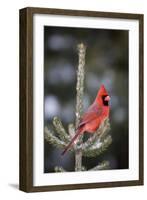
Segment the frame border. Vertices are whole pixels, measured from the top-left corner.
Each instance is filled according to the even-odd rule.
[[[144,87],[143,82],[144,72],[143,68],[144,52],[144,33],[144,14],[117,13],[111,12],[86,11],[80,10],[68,10],[58,9],[42,8],[28,7],[19,10],[19,47],[20,51],[19,56],[20,57],[19,66],[20,71],[19,76],[19,89],[20,93],[19,100],[20,104],[19,119],[20,128],[19,126],[19,189],[26,192],[39,192],[48,191],[71,190],[80,189],[101,188],[112,187],[131,186],[144,185],[144,151],[143,153],[144,145],[144,135],[143,131],[144,123],[144,95],[143,91]],[[57,15],[95,17],[111,18],[128,19],[135,19],[139,20],[139,180],[123,181],[110,182],[96,183],[72,184],[61,185],[45,186],[33,186],[33,14],[50,14]]]

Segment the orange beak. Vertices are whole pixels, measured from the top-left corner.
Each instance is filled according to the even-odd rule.
[[[110,100],[110,96],[106,96],[105,98],[106,99],[104,100],[109,102]]]

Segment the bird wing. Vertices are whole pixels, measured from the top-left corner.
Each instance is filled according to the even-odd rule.
[[[87,112],[85,112],[81,119],[80,124],[79,122],[79,127],[83,126],[83,125],[92,121],[96,119],[101,116],[102,112],[102,107],[98,107],[98,106],[94,104],[92,105],[88,108]]]

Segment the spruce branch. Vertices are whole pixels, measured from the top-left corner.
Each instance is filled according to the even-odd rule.
[[[66,172],[66,170],[61,167],[57,166],[54,168],[55,172]]]
[[[75,125],[76,129],[77,129],[80,122],[80,119],[83,112],[83,106],[84,88],[84,82],[85,70],[84,68],[85,62],[86,46],[82,43],[81,43],[77,46],[78,50],[78,54],[79,60],[77,74],[77,82],[76,89],[77,93],[76,98],[76,118]],[[75,146],[75,171],[81,171],[82,167],[82,153],[81,149],[76,148],[78,145],[82,143],[82,136],[80,136],[76,145]]]
[[[68,131],[71,139],[72,139],[75,133],[75,127],[71,122],[68,126]]]
[[[104,161],[102,162],[98,165],[88,170],[89,171],[95,171],[100,170],[109,169],[110,167],[110,163],[108,161]]]
[[[66,143],[61,140],[55,136],[54,136],[53,132],[46,127],[45,126],[44,132],[45,136],[44,136],[46,141],[47,141],[51,144],[59,148],[65,148],[66,147]]]
[[[60,139],[62,141],[66,143],[69,143],[70,141],[70,137],[65,130],[60,119],[58,117],[54,117],[53,120],[53,124],[55,128],[56,132],[57,132]]]
[[[112,138],[109,134],[104,140],[103,142],[99,142],[99,141],[94,145],[90,147],[85,149],[84,151],[83,149],[83,156],[88,157],[95,157],[99,155],[105,151],[106,151],[108,147],[112,142]]]
[[[81,169],[81,171],[87,171],[87,168],[84,166],[82,166]]]
[[[110,123],[109,118],[106,118],[104,122],[105,123],[101,125],[103,125],[102,130],[103,128],[103,132],[100,134],[99,138],[100,142],[103,142],[105,138],[108,134],[111,128],[110,127]]]
[[[76,98],[76,128],[78,127],[82,113],[83,113],[83,105],[84,89],[84,80],[85,72],[84,68],[85,62],[86,46],[82,43],[81,43],[77,46],[78,50],[79,62],[78,66],[77,75],[77,82],[76,89],[77,93]]]
[[[54,168],[55,172],[68,172],[62,167],[57,166]],[[81,171],[86,171],[88,170],[84,167],[86,166],[82,166]]]

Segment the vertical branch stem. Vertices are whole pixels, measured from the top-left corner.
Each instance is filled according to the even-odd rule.
[[[85,62],[86,46],[82,43],[81,42],[78,46],[78,54],[79,60],[77,74],[77,82],[76,89],[77,93],[76,98],[76,118],[75,127],[77,128],[80,121],[81,116],[83,111],[83,105],[84,87],[84,78],[85,72],[84,68]],[[75,149],[77,149],[75,153],[75,171],[81,171],[82,169],[82,150],[77,148]],[[82,142],[82,136],[81,136],[78,141],[77,145],[81,144]]]

